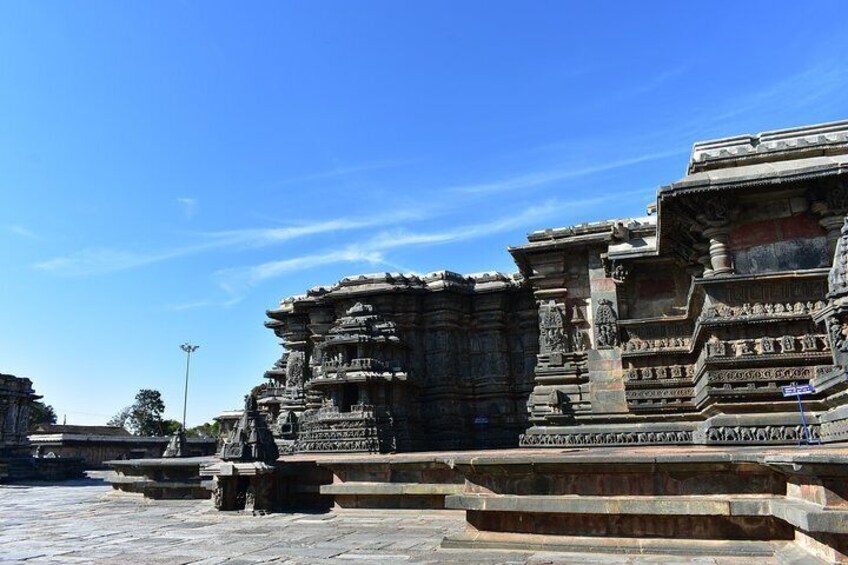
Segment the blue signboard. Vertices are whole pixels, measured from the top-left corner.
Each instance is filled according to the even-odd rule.
[[[795,396],[797,399],[800,417],[803,428],[803,432],[799,435],[798,442],[799,446],[805,443],[809,445],[821,443],[820,439],[813,436],[810,427],[807,422],[804,412],[804,407],[800,396],[814,394],[815,390],[812,384],[799,385],[781,386],[783,397]]]
[[[808,384],[804,385],[799,385],[785,386],[781,387],[783,396],[786,397],[804,395],[814,394],[815,392],[813,385]]]

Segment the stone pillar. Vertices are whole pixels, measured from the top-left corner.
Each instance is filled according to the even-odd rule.
[[[261,473],[251,478],[246,504],[246,509],[256,512],[270,512],[273,508],[273,491],[274,483],[272,474]]]
[[[697,261],[703,268],[702,277],[709,277],[713,276],[713,272],[711,260],[709,253],[709,245],[705,243],[696,243],[693,247],[698,254]]]
[[[5,431],[6,439],[12,443],[17,443],[17,427],[18,405],[18,400],[11,400],[7,407],[6,422],[6,427]]]
[[[719,276],[733,273],[732,261],[730,255],[730,250],[728,244],[729,226],[723,226],[721,227],[711,227],[704,230],[704,236],[709,239],[709,252],[710,262],[712,269],[710,276]]]
[[[837,244],[841,234],[841,230],[844,220],[843,216],[835,215],[823,217],[819,222],[819,225],[825,229],[829,253],[832,258],[836,250]]]
[[[612,278],[607,277],[600,258],[599,249],[589,250],[588,264],[592,307],[590,309],[594,331],[593,347],[588,353],[588,364],[590,387],[591,411],[595,413],[623,413],[628,411],[626,400],[621,357],[621,351],[617,325],[617,286]],[[611,313],[613,317],[612,324],[609,318]],[[599,314],[606,319],[599,319]]]
[[[7,412],[9,408],[9,404],[7,400],[0,398],[0,446],[6,443],[6,418]]]
[[[232,475],[224,477],[218,476],[215,477],[215,486],[213,498],[216,509],[222,511],[229,511],[240,510],[244,508],[243,504],[239,504],[240,500],[238,494],[239,481],[237,477]]]

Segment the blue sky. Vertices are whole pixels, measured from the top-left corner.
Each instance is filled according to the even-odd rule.
[[[169,418],[181,415],[185,339],[202,345],[194,359],[187,414],[191,426],[235,406],[280,355],[276,337],[263,327],[264,312],[283,297],[363,271],[514,271],[506,246],[520,244],[528,231],[606,218],[643,215],[658,186],[682,176],[691,144],[696,140],[848,118],[848,4],[841,2],[788,3],[580,2],[273,2],[234,6],[224,2],[17,2],[0,3],[0,370],[26,376],[69,423],[99,424],[131,401],[139,387],[162,390]]]

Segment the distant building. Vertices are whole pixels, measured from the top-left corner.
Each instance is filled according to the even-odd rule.
[[[107,460],[157,458],[161,457],[171,437],[155,437],[135,436],[122,427],[102,426],[85,426],[48,424],[40,426],[28,436],[36,454],[42,457],[51,454],[60,457],[78,457],[83,459],[87,468],[91,469],[104,467],[103,462]],[[215,438],[187,438],[188,456],[200,456],[214,454],[217,446]]]

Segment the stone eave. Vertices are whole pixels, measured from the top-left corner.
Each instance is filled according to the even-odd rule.
[[[313,305],[320,304],[332,299],[342,299],[389,293],[413,293],[454,292],[468,294],[497,292],[522,286],[524,281],[520,273],[485,272],[463,275],[449,271],[437,271],[421,276],[410,274],[361,275],[346,277],[333,286],[314,287],[307,294],[295,296],[282,300],[278,308],[266,310],[266,316],[274,320],[281,321],[294,314],[304,313],[305,309]],[[277,327],[277,324],[266,322],[266,327]]]
[[[618,322],[620,326],[639,326],[645,324],[664,323],[685,322],[690,320],[689,312],[675,315],[662,316],[647,318],[641,318],[619,319]]]
[[[611,245],[608,252],[608,258],[615,261],[632,260],[641,258],[656,257],[658,254],[658,242],[653,230],[642,237],[635,237],[626,242],[613,246]],[[643,246],[636,246],[631,243],[640,239],[644,244]],[[614,247],[630,245],[630,249],[623,247],[620,249],[614,249]]]
[[[57,434],[30,434],[28,437],[31,443],[62,442],[89,443],[108,443],[123,444],[127,443],[138,444],[159,444],[166,443],[170,440],[170,436],[153,437],[147,436],[119,436],[101,435],[71,434],[59,433]]]
[[[848,173],[848,154],[795,160],[762,163],[723,169],[713,169],[691,174],[676,182],[660,187],[657,193],[657,253],[661,254],[666,251],[668,236],[663,230],[663,210],[664,204],[692,195],[714,192],[746,189],[751,190],[760,190],[815,179],[833,177]]]
[[[800,270],[780,271],[769,273],[745,274],[735,274],[722,276],[708,277],[702,277],[695,279],[695,283],[700,286],[709,286],[719,284],[723,285],[729,283],[742,283],[754,281],[762,281],[777,280],[789,278],[819,278],[827,276],[830,269],[826,267]]]
[[[848,172],[848,154],[815,157],[804,159],[761,163],[722,169],[712,169],[688,175],[677,181],[661,187],[658,192],[659,202],[679,195],[708,191],[746,188],[788,183],[841,174]]]
[[[508,252],[514,257],[537,252],[553,251],[568,248],[602,244],[608,244],[612,239],[612,234],[610,230],[606,230],[598,233],[557,238],[553,236],[549,239],[532,241],[526,244],[515,246],[511,246],[507,248]]]

